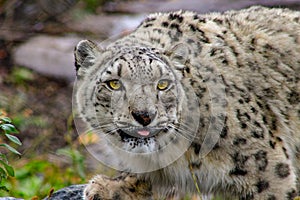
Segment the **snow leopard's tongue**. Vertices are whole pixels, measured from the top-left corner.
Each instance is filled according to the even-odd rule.
[[[148,136],[150,133],[150,131],[146,130],[141,130],[137,131],[138,134],[142,136]]]

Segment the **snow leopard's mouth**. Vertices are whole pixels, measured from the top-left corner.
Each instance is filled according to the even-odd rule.
[[[133,138],[137,139],[141,139],[152,138],[154,137],[161,132],[165,132],[168,130],[164,128],[139,128],[131,127],[129,128],[125,128],[127,129],[121,128],[123,129],[118,129],[118,132],[122,140],[123,141],[127,139],[133,139]]]

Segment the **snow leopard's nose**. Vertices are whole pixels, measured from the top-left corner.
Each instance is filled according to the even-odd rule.
[[[132,111],[131,113],[134,119],[139,123],[144,126],[146,126],[150,124],[152,122],[156,115],[156,112],[140,111]]]

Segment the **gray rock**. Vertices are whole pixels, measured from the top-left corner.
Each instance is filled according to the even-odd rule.
[[[130,31],[136,28],[146,16],[145,14],[133,15],[95,15],[89,14],[91,15],[86,15],[79,19],[74,20],[67,23],[67,26],[74,31],[82,33],[88,33],[98,40],[101,39],[105,40],[116,35],[120,35],[125,34]]]
[[[62,37],[45,35],[37,35],[14,49],[13,54],[13,60],[16,65],[23,66],[45,75],[61,78],[64,78],[71,81],[75,80],[75,73],[73,49],[82,38],[71,36]],[[74,31],[83,32],[91,32],[99,37],[96,39],[90,37],[86,38],[96,41],[103,46],[121,36],[131,31],[138,26],[145,16],[141,15],[133,16],[113,16],[115,17],[90,15],[79,21],[68,24],[68,26],[72,26]],[[100,40],[100,35],[102,35],[102,40]],[[107,37],[103,36],[107,35]]]
[[[70,187],[63,188],[52,194],[51,197],[47,197],[43,200],[82,200],[83,191],[86,185],[71,185],[73,186],[68,186]]]
[[[67,187],[61,189],[56,192],[55,192],[49,197],[44,198],[44,200],[82,200],[83,192],[84,189],[86,185],[82,184],[83,185],[74,185]],[[23,199],[11,197],[0,197],[0,200],[23,200]]]
[[[0,197],[0,200],[24,200],[22,199],[11,197]]]
[[[32,38],[16,48],[13,54],[13,58],[14,62],[18,65],[27,67],[40,73],[45,75],[58,77],[61,78],[65,78],[71,80],[75,80],[75,72],[73,52],[75,45],[82,39],[74,37],[64,37],[42,36],[37,36]]]

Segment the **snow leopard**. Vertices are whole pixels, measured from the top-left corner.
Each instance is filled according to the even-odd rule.
[[[78,115],[85,121],[89,130],[100,137],[94,152],[102,162],[120,171],[120,175],[112,178],[103,175],[99,175],[92,179],[85,189],[83,196],[86,200],[115,199],[155,199],[156,194],[167,196],[171,194],[201,194],[206,200],[220,195],[224,199],[257,200],[274,200],[293,199],[299,194],[300,110],[300,12],[287,9],[256,6],[242,10],[219,13],[199,14],[189,11],[179,11],[150,14],[133,32],[103,47],[89,40],[81,40],[75,48],[75,63],[77,75],[75,97]]]

